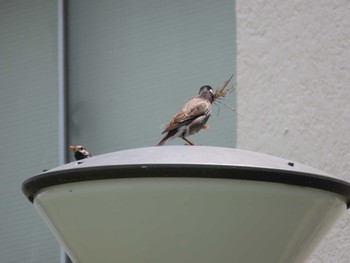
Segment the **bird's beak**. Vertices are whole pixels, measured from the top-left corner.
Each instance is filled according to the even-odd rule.
[[[69,146],[70,149],[74,151],[76,150],[76,146]]]

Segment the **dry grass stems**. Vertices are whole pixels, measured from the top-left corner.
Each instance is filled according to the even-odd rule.
[[[222,104],[231,110],[235,112],[243,118],[244,118],[242,114],[236,109],[228,105],[221,100],[226,96],[226,95],[236,91],[236,90],[233,85],[228,86],[229,83],[233,77],[233,75],[231,75],[231,77],[224,82],[224,84],[216,89],[213,95],[214,101]]]

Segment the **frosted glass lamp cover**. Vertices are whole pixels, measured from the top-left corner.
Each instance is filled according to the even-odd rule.
[[[169,262],[303,262],[329,229],[350,204],[350,184],[315,169],[287,160],[263,154],[227,148],[196,146],[165,146],[134,149],[110,153],[70,163],[50,170],[25,181],[22,187],[24,193],[47,224],[55,236],[74,262],[90,263],[95,262]]]

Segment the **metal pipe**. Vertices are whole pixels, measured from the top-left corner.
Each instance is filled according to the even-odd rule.
[[[67,147],[68,143],[68,127],[67,123],[68,105],[67,93],[68,89],[67,84],[67,77],[66,70],[67,70],[66,49],[66,0],[58,0],[58,26],[57,24],[58,32],[58,123],[58,146],[59,152],[58,161],[60,165],[67,163],[68,157]],[[60,249],[60,263],[70,263],[72,262],[67,255],[62,246]]]
[[[66,0],[58,0],[58,99],[59,117],[58,115],[59,122],[58,126],[59,132],[59,164],[61,165],[67,163],[67,146],[68,138],[67,115],[67,86],[66,63],[66,6]]]

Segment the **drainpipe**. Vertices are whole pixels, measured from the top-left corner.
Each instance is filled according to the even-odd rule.
[[[66,67],[67,63],[66,56],[66,10],[67,4],[66,0],[58,0],[58,107],[59,111],[58,116],[58,130],[59,128],[58,135],[59,135],[58,142],[59,155],[58,160],[60,165],[67,163],[68,157],[67,149],[68,141],[67,110],[68,112],[67,97],[67,76]],[[70,263],[72,262],[67,255],[62,246],[60,249],[60,263]]]

